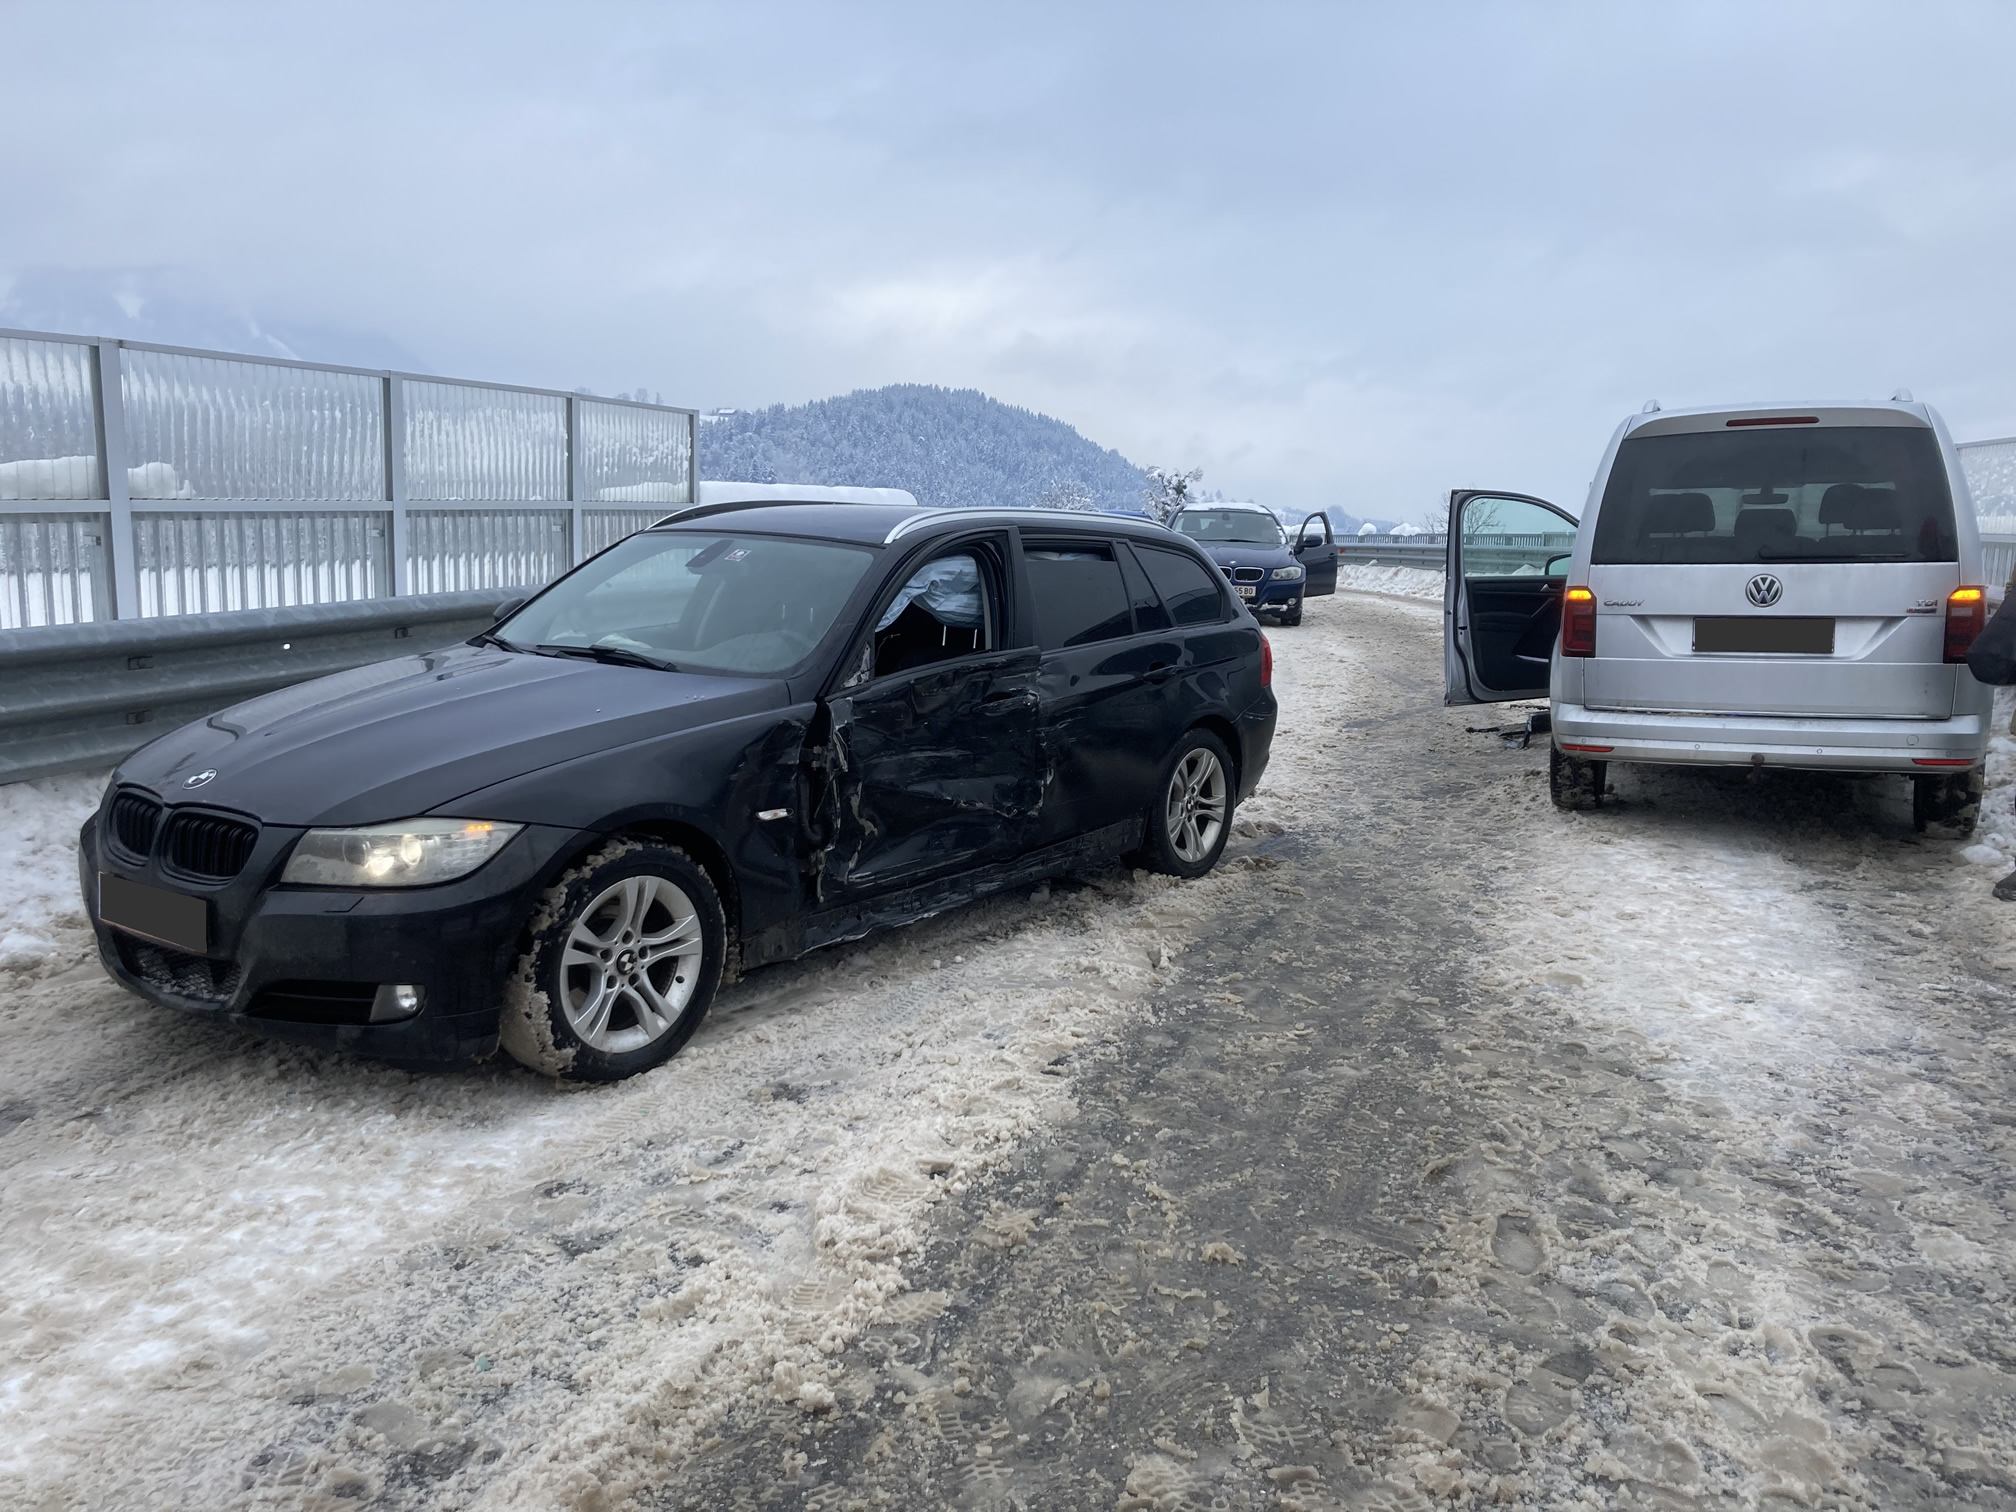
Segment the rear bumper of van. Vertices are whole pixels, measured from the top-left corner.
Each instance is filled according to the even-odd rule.
[[[1974,712],[1944,720],[1797,718],[1744,715],[1682,715],[1596,709],[1558,701],[1552,708],[1553,739],[1558,747],[1605,746],[1609,752],[1578,752],[1590,759],[1658,764],[1780,767],[1819,770],[1925,773],[1941,770],[1924,762],[1983,761],[1992,735],[1988,715]]]

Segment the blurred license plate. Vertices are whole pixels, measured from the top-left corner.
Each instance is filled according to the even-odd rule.
[[[1744,653],[1827,655],[1834,653],[1835,619],[1829,618],[1741,616],[1697,617],[1694,622],[1694,650],[1698,653]]]
[[[103,873],[99,874],[99,917],[109,925],[192,954],[203,954],[207,949],[207,903],[203,900]]]
[[[1244,599],[1254,599],[1258,593],[1257,585],[1235,585],[1238,596]]]

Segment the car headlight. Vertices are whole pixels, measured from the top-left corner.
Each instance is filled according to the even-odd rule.
[[[524,827],[519,824],[452,818],[418,818],[361,828],[309,830],[298,843],[282,875],[282,883],[351,887],[414,887],[449,881],[469,874],[489,860]]]
[[[1271,577],[1276,580],[1292,581],[1302,579],[1304,575],[1304,569],[1299,565],[1291,565],[1280,567],[1272,570]]]

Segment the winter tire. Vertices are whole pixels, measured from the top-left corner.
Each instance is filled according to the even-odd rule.
[[[1555,806],[1565,811],[1583,811],[1596,809],[1601,803],[1607,787],[1607,763],[1569,756],[1550,746],[1549,779],[1550,795]]]
[[[1912,777],[1914,827],[1921,832],[1935,825],[1956,837],[1963,838],[1973,833],[1977,827],[1984,784],[1981,768],[1972,768],[1964,772]]]
[[[1151,870],[1187,879],[1204,876],[1217,864],[1229,836],[1233,806],[1231,760],[1224,743],[1206,729],[1192,729],[1179,740],[1163,764],[1147,820],[1142,862]]]
[[[576,1080],[614,1081],[654,1067],[673,1056],[697,1029],[719,984],[726,948],[725,917],[710,876],[682,850],[660,842],[625,839],[606,846],[563,876],[535,907],[522,956],[504,1007],[499,1033],[505,1050],[532,1070]]]

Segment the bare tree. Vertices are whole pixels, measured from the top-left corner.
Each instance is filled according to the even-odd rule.
[[[1084,485],[1076,482],[1059,482],[1047,487],[1037,499],[1036,508],[1082,512],[1096,512],[1097,505],[1091,490]]]
[[[1157,521],[1165,523],[1180,509],[1192,501],[1191,489],[1204,476],[1201,467],[1183,471],[1151,466],[1146,469],[1150,485],[1142,491],[1147,512]]]

